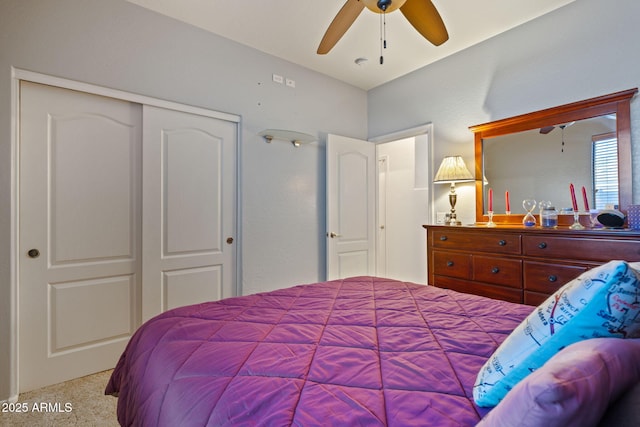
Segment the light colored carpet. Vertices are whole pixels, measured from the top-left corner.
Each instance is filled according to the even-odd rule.
[[[21,394],[18,401],[12,408],[3,403],[0,413],[0,426],[4,427],[27,426],[47,427],[86,426],[107,427],[118,426],[116,411],[117,398],[104,395],[104,390],[111,374],[112,370],[110,370]],[[26,412],[5,412],[5,410],[16,409],[17,404],[21,409],[26,407]]]

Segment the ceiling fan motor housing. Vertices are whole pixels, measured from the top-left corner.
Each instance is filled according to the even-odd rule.
[[[377,3],[378,8],[383,11],[386,11],[389,5],[390,6],[392,4],[392,0],[378,0]]]
[[[368,9],[374,12],[379,13],[388,13],[400,8],[407,0],[361,0]]]

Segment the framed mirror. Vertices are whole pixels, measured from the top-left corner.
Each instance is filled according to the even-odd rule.
[[[507,224],[521,224],[525,212],[521,202],[525,199],[531,199],[549,201],[559,210],[573,207],[569,185],[573,185],[580,212],[614,203],[623,213],[632,202],[632,177],[630,127],[630,100],[638,92],[637,88],[470,127],[475,136],[476,222],[480,223],[488,221],[488,188],[493,189],[493,222]],[[510,202],[510,214],[506,213],[506,191]]]

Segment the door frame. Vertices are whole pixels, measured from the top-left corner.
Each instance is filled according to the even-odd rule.
[[[378,157],[378,145],[405,139],[426,136],[427,140],[427,163],[429,167],[425,181],[425,186],[429,191],[429,223],[434,223],[436,215],[435,208],[435,198],[432,190],[433,186],[434,164],[434,148],[433,123],[427,122],[425,124],[399,131],[367,139],[376,145],[376,165],[379,168]],[[381,234],[379,213],[380,201],[380,188],[378,188],[379,180],[379,169],[376,171],[376,202],[375,210],[376,232],[375,238],[376,246],[376,271],[378,271],[378,264],[379,260],[378,255],[382,250],[379,246]]]
[[[18,366],[19,360],[18,333],[19,265],[18,243],[19,239],[19,168],[20,86],[22,80],[119,99],[126,101],[210,117],[235,123],[237,127],[236,138],[236,221],[234,233],[239,244],[235,245],[236,272],[235,293],[241,295],[242,272],[241,263],[241,246],[242,238],[240,234],[241,214],[241,145],[242,123],[240,115],[226,113],[136,94],[92,84],[76,81],[12,67],[11,72],[11,134],[10,149],[11,165],[10,176],[11,184],[10,205],[10,274],[9,293],[10,297],[9,330],[9,402],[16,402],[18,398]]]
[[[434,164],[433,160],[434,156],[434,148],[433,123],[429,122],[422,125],[391,133],[367,139],[371,142],[377,145],[403,139],[425,135],[427,136],[428,146],[428,164],[431,169],[429,172],[433,172]],[[436,216],[435,207],[435,199],[432,191],[430,199],[431,203],[430,209],[431,221],[434,221]],[[427,180],[427,186],[430,190],[433,185],[433,173],[429,173]]]
[[[428,170],[425,180],[424,187],[429,189],[429,218],[427,223],[433,223],[436,215],[435,210],[435,200],[432,189],[433,185],[434,149],[433,123],[428,122],[421,125],[403,130],[370,138],[365,141],[374,144],[376,169],[375,172],[374,185],[375,197],[373,211],[375,227],[374,237],[374,270],[378,272],[378,255],[380,251],[379,245],[381,233],[380,228],[379,208],[380,200],[378,150],[377,145],[409,138],[426,137],[427,143],[427,158]],[[327,223],[325,227],[328,238],[330,231],[328,222],[329,214],[329,206],[327,205],[326,209]],[[329,277],[329,256],[327,255],[325,270],[325,279]],[[326,172],[328,175],[328,166]],[[328,253],[328,243],[327,244],[327,251]]]

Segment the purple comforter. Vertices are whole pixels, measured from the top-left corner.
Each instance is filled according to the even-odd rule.
[[[426,286],[372,277],[357,277],[348,279],[298,286],[286,289],[178,308],[161,314],[143,325],[132,338],[115,369],[106,390],[107,394],[118,394],[118,420],[123,425],[166,426],[232,425],[303,426],[325,425],[473,426],[487,411],[473,405],[472,386],[480,367],[517,324],[532,311],[532,307]]]

